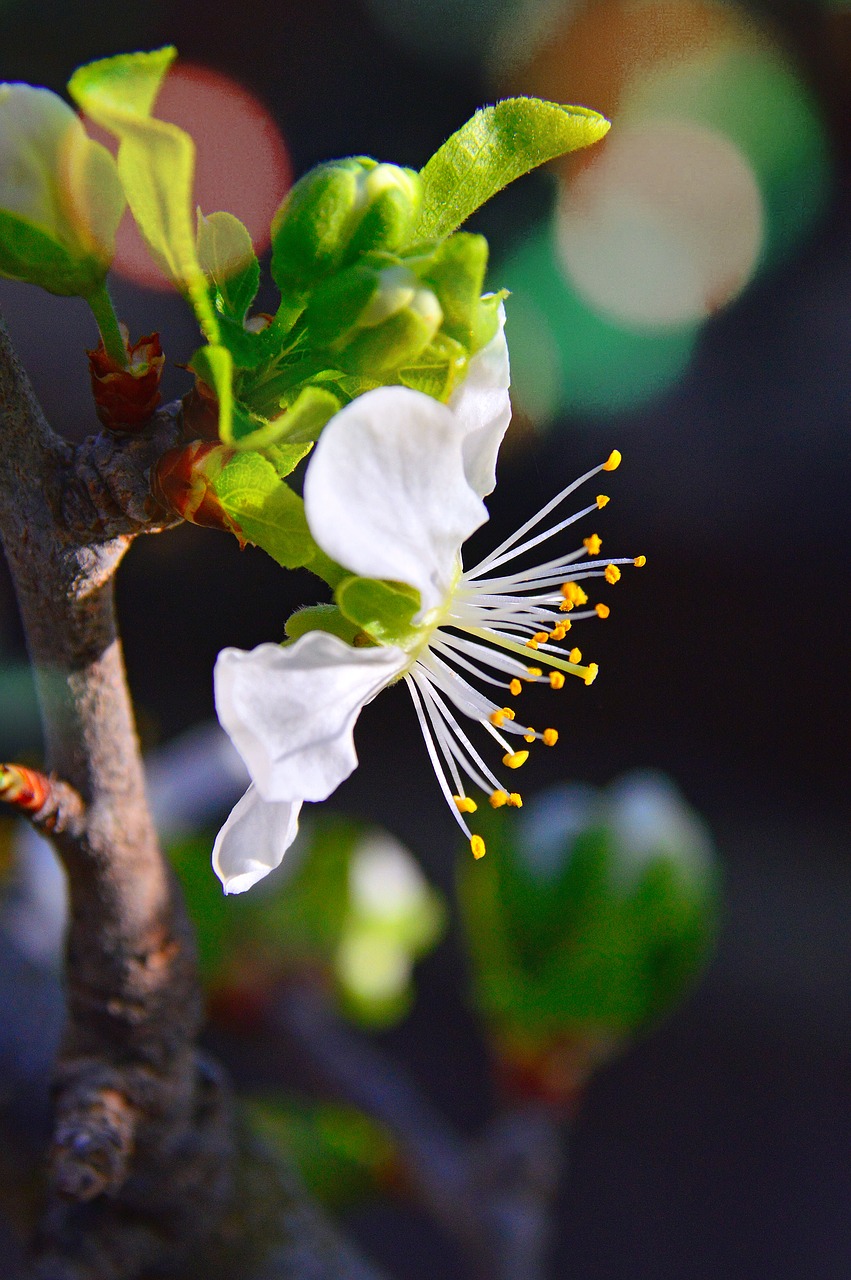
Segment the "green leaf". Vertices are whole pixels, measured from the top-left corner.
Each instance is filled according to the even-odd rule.
[[[411,622],[421,603],[419,591],[403,583],[393,583],[350,575],[339,584],[335,592],[336,601],[345,616],[380,644],[395,644],[408,638],[413,630]]]
[[[220,311],[241,326],[259,288],[260,269],[249,232],[241,221],[228,212],[216,212],[206,216],[198,208],[196,243],[200,266],[213,289],[215,304]]]
[[[279,477],[273,464],[258,453],[246,452],[236,455],[225,467],[212,485],[226,515],[233,520],[247,541],[262,548],[286,569],[306,565],[314,556],[316,547],[307,524],[302,501]]]
[[[217,396],[219,407],[219,435],[224,444],[233,444],[234,397],[233,392],[233,358],[227,347],[216,345],[209,345],[198,350],[192,356],[189,367]]]
[[[465,376],[469,359],[467,352],[461,344],[441,332],[434,339],[415,362],[400,369],[398,376],[400,382],[404,385],[445,402]]]
[[[288,442],[267,446],[263,451],[264,455],[272,463],[279,477],[283,479],[291,473],[302,459],[312,450],[312,442],[294,443]]]
[[[512,98],[480,110],[435,153],[421,172],[424,185],[423,209],[415,233],[415,239],[441,238],[452,232],[485,202],[511,182],[536,167],[564,153],[590,145],[604,137],[611,125],[604,117],[587,108],[561,105],[533,98]]]
[[[338,607],[332,604],[319,604],[301,608],[288,619],[285,625],[286,636],[291,640],[295,640],[310,631],[319,630],[335,635],[349,645],[354,645],[359,636],[363,640],[363,633],[359,627],[346,618]]]
[[[195,158],[195,147],[191,136],[175,125],[152,118],[150,114],[165,74],[177,53],[171,46],[147,53],[131,53],[96,61],[78,69],[68,83],[69,93],[84,113],[119,139],[118,169],[131,210],[150,252],[180,290],[188,296],[204,334],[212,344],[219,339],[219,326],[196,249],[192,211]]]

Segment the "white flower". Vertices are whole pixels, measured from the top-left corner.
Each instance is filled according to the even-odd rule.
[[[598,563],[599,539],[593,534],[578,548],[524,570],[511,563],[609,500],[601,494],[585,509],[531,534],[572,491],[602,470],[615,469],[619,454],[570,485],[474,568],[462,569],[461,544],[488,518],[482,497],[493,489],[495,458],[510,417],[507,352],[502,331],[471,363],[469,376],[448,406],[404,387],[382,387],[358,398],[336,415],[321,435],[305,478],[305,506],[312,535],[325,553],[356,576],[408,584],[419,592],[421,608],[396,643],[353,647],[326,631],[309,631],[291,645],[263,644],[250,652],[227,648],[219,655],[214,676],[218,717],[248,766],[254,784],[229,816],[214,847],[214,864],[227,892],[242,892],[278,864],[295,835],[301,802],[324,800],[357,766],[352,730],[362,708],[382,689],[402,678],[406,681],[440,787],[477,857],[484,853],[484,842],[470,830],[465,816],[476,811],[468,784],[486,791],[493,806],[521,804],[520,796],[506,788],[462,726],[463,717],[475,722],[497,745],[506,769],[522,766],[529,750],[512,748],[509,736],[555,745],[556,730],[539,732],[518,721],[506,701],[530,681],[561,688],[567,672],[592,683],[598,669],[573,648],[567,656],[559,647],[575,619],[607,615],[604,604],[582,611],[587,598],[578,581],[597,576],[619,578],[618,561]],[[551,669],[528,665],[533,657]]]

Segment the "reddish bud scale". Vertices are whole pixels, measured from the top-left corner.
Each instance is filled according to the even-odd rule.
[[[15,807],[23,812],[34,813],[40,810],[49,798],[51,791],[50,779],[40,772],[21,766],[12,764],[0,766],[0,800]]]
[[[243,546],[245,541],[238,526],[225,512],[215,492],[215,481],[235,453],[230,447],[202,440],[195,440],[188,444],[169,450],[160,457],[153,472],[152,485],[155,494],[164,505],[188,522],[204,527],[222,530],[234,534]]]
[[[128,346],[126,326],[121,325],[128,356],[128,368],[121,368],[106,351],[102,340],[94,351],[88,351],[91,383],[98,418],[105,427],[113,431],[138,432],[150,418],[160,401],[160,389],[164,360],[159,335],[155,333],[142,337],[132,346]]]
[[[598,1036],[590,1033],[566,1033],[546,1043],[530,1044],[503,1041],[496,1045],[498,1086],[503,1095],[513,1101],[534,1101],[543,1104],[565,1116],[573,1116],[581,1102],[585,1087],[596,1069],[617,1053],[618,1043],[617,1038],[602,1031]]]
[[[209,441],[219,441],[219,403],[214,391],[196,376],[194,386],[182,399],[183,409],[183,430],[186,437],[192,439],[200,437]]]

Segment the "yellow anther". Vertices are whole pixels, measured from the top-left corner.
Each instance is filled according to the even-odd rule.
[[[595,611],[598,617],[602,619],[608,618],[610,614],[610,607],[603,603],[599,603],[595,605]]]
[[[577,604],[582,605],[586,603],[588,599],[587,595],[581,587],[574,581],[566,581],[561,586],[560,590],[566,601],[572,606]]]
[[[633,562],[634,566],[640,568],[646,565],[646,555],[640,555],[635,558]]]
[[[510,681],[509,686],[510,693],[515,697],[519,695],[522,689],[521,681],[515,677]]]
[[[495,809],[501,808],[507,804],[509,800],[508,794],[503,790],[497,790],[493,792],[489,798],[490,805]]]
[[[597,534],[593,534],[588,537],[583,539],[583,543],[589,555],[593,556],[599,554],[601,547],[601,540]]]
[[[485,856],[486,850],[485,842],[480,835],[473,835],[470,842],[472,851],[474,858],[478,860]]]
[[[504,707],[502,710],[505,717],[510,721],[514,721],[515,717],[515,712],[512,708],[508,707]]]
[[[565,678],[562,672],[556,671],[551,671],[549,674],[549,679],[552,690],[560,690],[565,685]]]
[[[597,677],[599,669],[598,664],[592,662],[588,667],[584,682],[586,686],[591,685]]]
[[[528,750],[521,750],[516,752],[506,754],[503,758],[503,765],[509,768],[514,769],[521,767],[525,763],[528,758],[529,754]]]
[[[530,726],[528,730],[524,736],[524,740],[528,743],[533,743],[537,736],[535,731]]]
[[[568,612],[574,608],[573,602],[566,599],[561,602],[558,609],[562,612]]]
[[[501,728],[505,721],[506,717],[504,711],[500,710],[496,710],[491,713],[489,718],[492,725],[497,728]]]
[[[538,641],[534,636],[525,642],[527,648],[533,649],[537,649],[538,645]]]
[[[622,455],[619,450],[615,449],[610,454],[606,462],[602,465],[602,469],[609,471],[615,470],[620,464],[622,460]]]
[[[533,638],[539,643],[544,643],[549,637],[549,633],[546,631],[538,631]]]
[[[459,812],[464,813],[474,813],[477,809],[477,803],[469,797],[465,796],[452,796],[453,800]]]
[[[528,667],[527,670],[528,674],[528,678],[534,680],[539,678],[542,674],[541,668],[537,667]]]
[[[565,638],[568,628],[568,627],[562,624],[557,624],[553,631],[549,633],[552,640],[559,642]]]
[[[556,745],[558,738],[558,731],[552,728],[546,728],[543,734],[542,738],[545,745],[550,747]]]
[[[582,661],[582,653],[578,648],[574,648],[569,652],[568,658],[571,663],[578,664]]]
[[[607,495],[597,495],[596,500],[597,507],[601,509],[609,503],[610,499]]]
[[[521,808],[523,803],[521,795],[518,793],[510,793],[507,800],[508,805],[512,807]]]
[[[621,577],[621,572],[617,565],[610,564],[606,566],[604,573],[606,581],[613,585],[619,581]]]

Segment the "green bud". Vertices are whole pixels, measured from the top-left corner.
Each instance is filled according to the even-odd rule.
[[[407,242],[421,210],[423,184],[415,171],[377,162],[367,157],[355,157],[318,165],[295,184],[273,218],[271,231],[273,251],[271,267],[275,281],[283,294],[304,294],[327,276],[368,251],[398,252]]]
[[[483,236],[459,232],[441,243],[417,273],[422,281],[433,289],[444,313],[443,331],[471,353],[485,343],[480,341],[482,297],[488,258],[488,244]]]
[[[115,161],[105,147],[89,138],[76,114],[63,100],[49,90],[24,84],[1,84],[0,89],[0,274],[38,285],[56,294],[89,297],[101,287],[114,254],[116,230],[126,203]]]
[[[473,966],[476,998],[504,1064],[529,1087],[558,1093],[554,1081],[563,1073],[565,1097],[580,1086],[586,1076],[644,1026],[677,1004],[701,971],[712,944],[717,906],[717,875],[711,841],[703,825],[666,778],[652,774],[632,774],[600,793],[589,787],[559,786],[528,804],[510,826],[485,813],[481,824],[490,855],[479,863],[462,864],[461,899]]]
[[[310,344],[329,352],[340,369],[353,374],[376,374],[393,369],[416,360],[429,344],[441,325],[443,314],[435,294],[404,266],[396,265],[384,267],[364,264],[344,269],[320,285],[311,296],[305,315]]]

